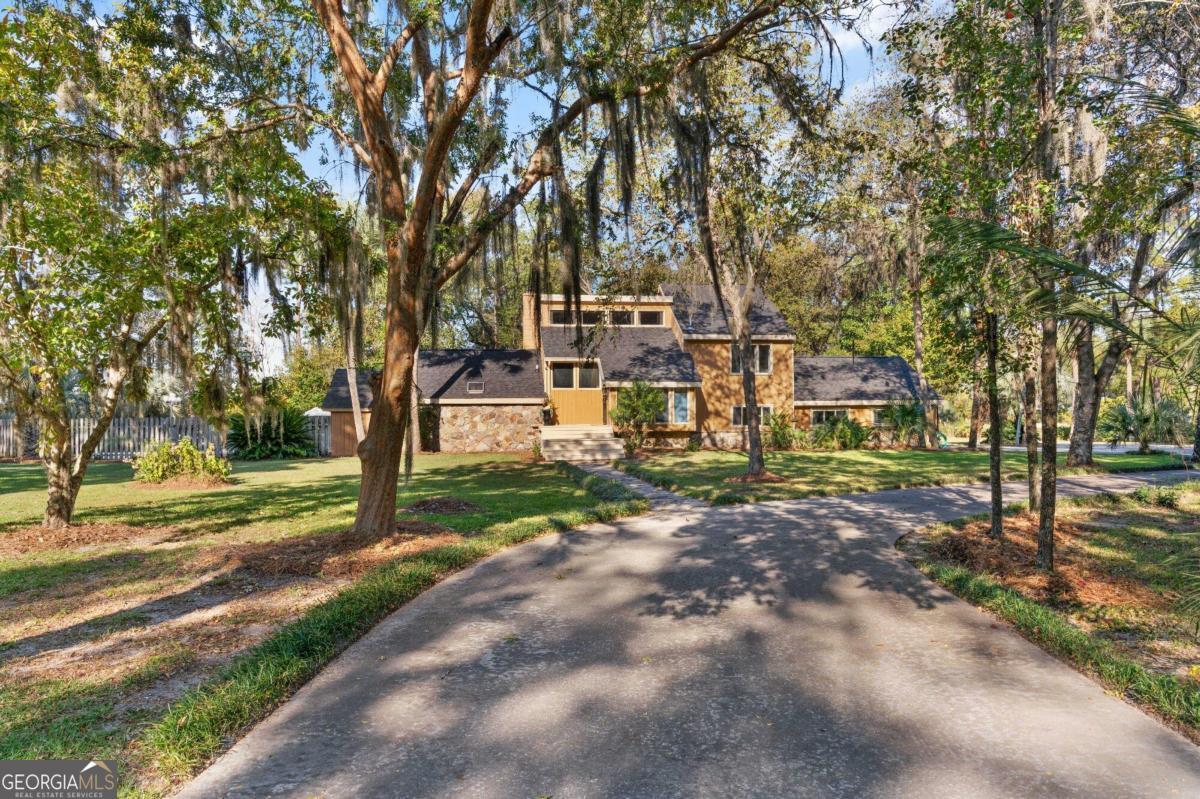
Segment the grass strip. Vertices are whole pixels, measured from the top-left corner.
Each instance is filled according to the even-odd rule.
[[[1104,686],[1133,700],[1172,721],[1200,732],[1200,684],[1179,679],[1173,675],[1153,673],[1120,654],[1110,643],[1093,637],[1073,625],[1057,611],[1033,601],[991,579],[961,566],[923,559],[915,564],[923,573],[964,600],[990,611],[1009,622],[1025,637],[1098,679]]]
[[[386,616],[448,575],[502,549],[549,532],[646,512],[649,502],[619,484],[570,467],[560,469],[602,501],[594,508],[497,524],[478,536],[397,560],[373,570],[325,602],[318,605],[227,666],[214,679],[189,691],[167,709],[163,716],[146,730],[139,742],[149,761],[164,775],[177,778],[196,772],[253,724],[271,712],[334,657]]]

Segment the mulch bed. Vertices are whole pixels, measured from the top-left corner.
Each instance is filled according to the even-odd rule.
[[[64,528],[56,529],[33,525],[0,534],[0,554],[8,555],[100,545],[143,539],[165,540],[178,533],[178,528],[171,526],[149,527],[109,523],[74,524]]]
[[[943,536],[928,543],[927,552],[935,558],[964,566],[973,571],[991,574],[1002,583],[1037,601],[1053,604],[1121,605],[1160,610],[1167,602],[1166,598],[1138,581],[1109,573],[1082,548],[1088,532],[1069,520],[1060,519],[1056,526],[1055,573],[1048,575],[1035,567],[1038,519],[1036,515],[1025,513],[1005,518],[1004,539],[998,542],[988,536],[988,521],[971,522],[958,531]]]
[[[424,514],[443,515],[480,512],[482,508],[468,501],[450,497],[436,497],[430,499],[419,501],[402,508],[404,512]]]
[[[318,576],[325,578],[345,578],[354,577],[395,558],[410,555],[463,540],[463,536],[441,525],[431,522],[413,520],[398,522],[390,535],[379,538],[364,537],[352,531],[279,540],[231,547],[227,552],[228,557],[251,572],[268,575]]]
[[[232,486],[233,481],[224,481],[214,478],[178,477],[158,482],[147,482],[136,480],[130,481],[129,485],[141,489],[155,490],[159,489],[186,490],[207,490],[225,488]]]

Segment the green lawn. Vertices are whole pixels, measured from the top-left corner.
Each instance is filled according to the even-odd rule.
[[[82,540],[63,543],[29,529],[41,518],[45,481],[38,465],[0,465],[0,758],[120,758],[124,767],[123,794],[156,795],[196,769],[286,697],[333,656],[387,614],[446,575],[496,551],[539,534],[644,511],[647,503],[613,482],[591,479],[577,470],[497,455],[431,455],[418,458],[411,482],[399,486],[400,507],[425,499],[450,498],[472,502],[479,510],[456,513],[398,515],[414,532],[383,541],[346,541],[359,487],[356,458],[235,464],[233,486],[207,490],[153,489],[134,484],[126,464],[95,464],[89,471],[74,518]],[[311,571],[264,571],[241,559],[247,552],[281,556],[316,550],[316,567]],[[359,571],[326,574],[323,548],[340,541],[338,555],[371,556]]]
[[[746,472],[746,455],[740,452],[705,450],[691,453],[656,453],[634,462],[619,462],[620,468],[658,485],[705,501],[726,503],[767,501],[853,493],[905,487],[986,481],[988,477],[987,452],[902,450],[791,451],[766,452],[766,468],[786,481],[779,483],[738,484],[727,481]],[[1106,454],[1096,456],[1096,468],[1101,471],[1138,470],[1179,466],[1179,458],[1168,455]],[[1004,455],[1004,479],[1022,479],[1025,474],[1024,453],[1009,452]]]
[[[1017,510],[1005,515],[1005,539],[999,543],[990,538],[986,519],[969,519],[928,528],[905,538],[900,545],[911,561],[930,577],[964,599],[999,616],[1032,641],[1096,678],[1114,693],[1125,696],[1173,723],[1195,741],[1200,742],[1200,615],[1180,599],[1200,590],[1196,552],[1200,534],[1200,481],[1175,487],[1140,489],[1129,496],[1101,495],[1061,503],[1056,528],[1055,574],[1050,577],[1033,566],[1037,543],[1037,515]]]

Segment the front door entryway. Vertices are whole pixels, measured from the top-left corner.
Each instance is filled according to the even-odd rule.
[[[597,362],[557,362],[550,363],[550,398],[555,410],[556,423],[564,425],[589,424],[603,424],[603,391],[601,387],[600,368]]]

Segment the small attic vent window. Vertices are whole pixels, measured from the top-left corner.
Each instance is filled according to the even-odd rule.
[[[471,394],[482,394],[484,391],[484,381],[480,380],[476,381],[468,381],[467,386],[467,392]]]

